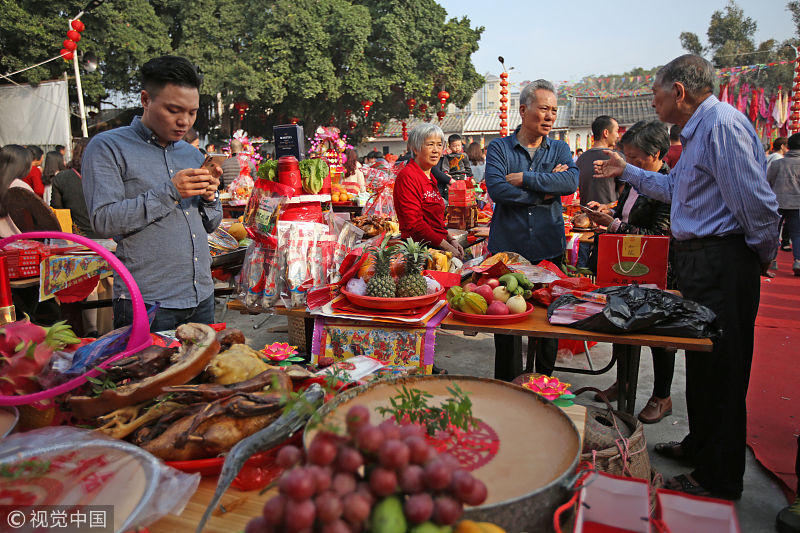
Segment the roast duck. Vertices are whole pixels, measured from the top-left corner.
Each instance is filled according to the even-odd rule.
[[[283,404],[292,387],[292,378],[305,379],[312,374],[296,365],[285,369],[267,365],[254,351],[244,345],[245,339],[240,330],[228,330],[218,333],[206,325],[192,323],[179,326],[175,333],[182,346],[178,348],[150,347],[132,356],[118,360],[107,368],[106,379],[111,384],[98,395],[72,395],[68,401],[73,413],[80,419],[95,420],[98,431],[115,438],[129,440],[163,460],[172,461],[189,460],[215,457],[227,451],[242,439],[266,427],[281,414]],[[254,361],[249,364],[230,364],[242,362],[245,353]]]

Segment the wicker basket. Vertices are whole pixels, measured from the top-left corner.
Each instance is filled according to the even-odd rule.
[[[302,353],[307,353],[310,346],[310,339],[306,338],[305,318],[301,317],[288,316],[288,330],[289,344],[297,347],[298,351]]]
[[[619,476],[628,476],[650,481],[652,476],[648,452],[642,423],[632,415],[614,410],[610,403],[606,401],[607,409],[588,409],[583,450],[580,461],[589,461],[597,470]],[[597,388],[586,387],[575,391],[575,396],[587,391],[600,392]]]

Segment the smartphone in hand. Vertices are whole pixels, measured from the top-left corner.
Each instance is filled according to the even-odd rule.
[[[600,212],[583,205],[580,205],[580,209],[584,212],[588,214],[597,214]]]
[[[212,170],[214,165],[220,166],[228,157],[227,155],[223,154],[207,154],[201,168],[205,169]]]

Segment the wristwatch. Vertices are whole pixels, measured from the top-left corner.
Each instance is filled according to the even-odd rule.
[[[214,194],[214,196],[213,200],[210,201],[203,199],[204,202],[208,204],[216,203],[219,199],[220,198],[220,194],[219,190],[216,190]]]

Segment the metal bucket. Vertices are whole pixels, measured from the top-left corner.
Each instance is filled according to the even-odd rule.
[[[487,484],[490,496],[485,505],[465,509],[464,518],[495,523],[510,533],[553,531],[553,511],[571,497],[570,489],[581,450],[579,433],[572,421],[558,408],[526,389],[505,382],[479,377],[438,375],[428,376],[389,377],[342,393],[320,408],[319,413],[324,418],[332,416],[334,424],[343,428],[345,414],[352,404],[363,403],[372,410],[374,422],[378,416],[373,407],[383,405],[382,398],[391,396],[402,386],[441,393],[444,386],[455,383],[471,397],[475,416],[490,425],[495,424],[499,452],[484,464],[475,468],[472,473]],[[538,466],[548,469],[545,480],[533,480],[527,485],[526,471],[535,471]],[[304,437],[306,446],[314,438],[315,430],[307,430]],[[527,441],[531,446],[525,447],[525,433],[535,437]],[[492,498],[493,489],[497,495],[503,493],[502,499]],[[536,445],[539,441],[548,443],[546,447]]]

